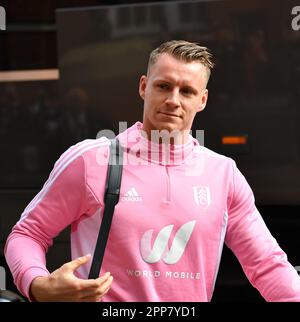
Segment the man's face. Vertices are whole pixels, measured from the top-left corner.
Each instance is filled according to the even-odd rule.
[[[149,138],[152,130],[166,130],[170,132],[174,130],[185,131],[189,132],[191,128],[193,120],[197,112],[202,111],[205,107],[208,95],[208,90],[206,89],[207,77],[205,66],[198,62],[191,62],[187,63],[179,60],[168,54],[161,54],[155,64],[151,66],[147,76],[142,76],[140,80],[139,92],[144,101],[143,130],[147,132]]]

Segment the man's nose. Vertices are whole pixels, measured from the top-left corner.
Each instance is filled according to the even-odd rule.
[[[180,106],[179,91],[176,89],[174,89],[168,93],[168,96],[166,100],[166,104],[170,106],[171,107],[176,107]]]

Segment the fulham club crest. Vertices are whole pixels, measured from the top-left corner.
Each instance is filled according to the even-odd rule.
[[[195,203],[205,209],[206,208],[210,205],[211,201],[211,197],[209,187],[205,186],[194,186],[193,189]]]

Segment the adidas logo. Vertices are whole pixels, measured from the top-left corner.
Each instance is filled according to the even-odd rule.
[[[131,188],[126,192],[122,198],[122,200],[127,201],[137,202],[142,201],[142,199],[139,195],[135,188],[133,187]]]

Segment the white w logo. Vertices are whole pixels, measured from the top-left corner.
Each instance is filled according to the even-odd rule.
[[[141,255],[144,261],[148,263],[154,263],[158,262],[161,258],[167,264],[176,264],[183,254],[187,244],[193,231],[196,222],[195,220],[186,223],[179,228],[174,238],[172,245],[170,249],[168,247],[168,242],[174,225],[169,225],[160,230],[154,242],[152,249],[151,248],[151,240],[153,232],[153,229],[146,231],[143,235],[140,241],[140,249]]]

